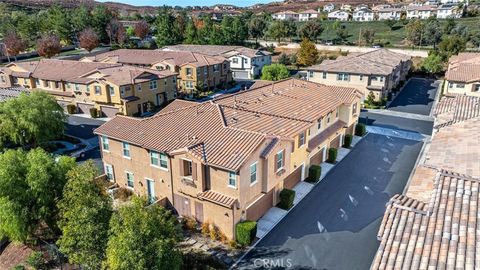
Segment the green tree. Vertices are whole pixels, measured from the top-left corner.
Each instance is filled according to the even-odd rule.
[[[345,43],[347,40],[349,36],[348,31],[344,28],[346,27],[342,26],[338,28],[337,28],[335,32],[336,34],[336,39],[343,43]]]
[[[444,68],[444,62],[441,56],[437,53],[433,51],[431,52],[430,52],[427,58],[425,58],[422,64],[421,69],[431,74],[435,74],[441,72]]]
[[[70,19],[68,16],[69,12],[68,12],[58,5],[55,5],[47,9],[45,16],[42,16],[41,25],[42,30],[44,33],[51,32],[55,33],[63,42],[69,43],[71,40],[70,32],[71,33]]]
[[[249,22],[248,27],[248,32],[250,36],[250,37],[254,38],[256,43],[258,42],[258,38],[264,37],[264,33],[267,27],[267,23],[266,22],[262,17],[258,16],[253,16]]]
[[[452,33],[453,29],[457,26],[457,24],[454,18],[447,18],[443,26],[443,34],[444,34],[448,35]]]
[[[233,28],[233,18],[230,16],[225,16],[222,20],[220,28],[221,29],[222,41],[223,44],[230,45],[234,44],[236,42],[235,38],[235,34]]]
[[[392,31],[397,22],[396,21],[391,19],[388,19],[384,21],[385,25],[389,28],[390,31]]]
[[[92,9],[91,20],[93,29],[94,29],[99,37],[100,41],[106,43],[108,40],[108,36],[106,31],[107,27],[112,20],[116,17],[114,13],[109,10],[105,5],[101,4],[97,4],[93,10]]]
[[[69,13],[71,13],[70,17],[72,30],[74,33],[78,33],[83,30],[87,28],[92,26],[91,19],[90,11],[88,9],[85,5],[81,5],[80,7],[74,9]],[[97,31],[97,35],[99,34]]]
[[[180,229],[176,218],[167,210],[155,204],[147,207],[147,199],[135,197],[132,201],[132,204],[126,205],[113,214],[110,224],[109,238],[106,251],[107,258],[106,263],[107,267],[112,270],[151,269],[165,270],[176,269],[180,269],[182,262],[181,255],[176,248],[177,241],[180,239]]]
[[[425,32],[425,26],[424,24],[421,20],[417,19],[410,22],[405,26],[406,32],[406,38],[411,44],[416,45],[421,45],[424,32]]]
[[[243,44],[244,40],[248,39],[248,27],[242,19],[241,17],[237,16],[233,19],[232,27],[234,36],[234,40],[233,44]]]
[[[63,134],[66,117],[63,109],[50,94],[40,91],[34,91],[29,94],[22,94],[17,98],[8,100],[0,104],[0,138],[7,139],[22,146],[31,145],[36,146],[54,139],[58,138]]]
[[[54,157],[41,149],[37,148],[28,152],[21,150],[8,150],[0,155],[0,236],[6,236],[11,240],[23,242],[32,237],[35,230],[40,223],[45,222],[54,232],[58,231],[57,225],[58,209],[55,203],[61,198],[63,188],[66,182],[66,173],[75,166],[74,158],[62,157],[55,161]]]
[[[314,43],[306,38],[301,41],[299,52],[298,50],[297,55],[297,63],[302,66],[310,66],[316,63],[319,54],[317,49]]]
[[[94,181],[98,174],[97,168],[91,160],[67,172],[68,181],[63,190],[63,198],[58,202],[59,214],[60,218],[58,223],[62,233],[61,237],[57,242],[61,250],[68,258],[70,263],[74,264],[78,264],[88,269],[100,269],[105,256],[105,251],[108,239],[108,233],[109,223],[112,212],[112,204],[110,198],[100,184]]]
[[[197,29],[193,21],[194,20],[189,20],[187,24],[185,34],[185,38],[184,42],[187,44],[197,44],[199,43],[198,32],[197,34]]]
[[[375,32],[373,30],[369,29],[364,29],[366,30],[361,31],[361,36],[363,43],[369,45],[373,44],[374,40]]]
[[[318,20],[310,20],[312,21],[308,21],[302,25],[298,31],[298,34],[301,39],[306,38],[312,41],[316,42],[321,35],[323,31],[324,30],[320,21]]]
[[[276,40],[280,43],[281,39],[287,37],[288,32],[284,24],[280,21],[276,20],[271,23],[267,31],[267,36],[268,36]]]
[[[175,31],[175,27],[174,23],[175,19],[171,13],[165,8],[161,8],[159,12],[158,16],[155,22],[156,31],[155,35],[156,39],[156,44],[160,47],[175,44],[177,41],[177,37]]]
[[[286,66],[281,64],[270,64],[272,65],[267,65],[262,68],[262,74],[261,79],[263,80],[276,81],[285,79],[289,77],[289,72]]]
[[[291,41],[295,36],[297,33],[297,24],[295,20],[289,19],[290,20],[281,21],[283,25],[283,26],[286,30],[286,35],[288,38],[289,36]]]
[[[456,55],[466,49],[466,42],[462,37],[456,36],[444,36],[442,40],[438,45],[439,53],[442,57],[444,61],[448,61],[448,60],[452,55]]]
[[[425,26],[424,33],[422,36],[423,39],[422,44],[428,45],[432,45],[435,49],[437,45],[440,41],[442,37],[442,34],[440,25],[437,19],[430,19],[426,21]]]

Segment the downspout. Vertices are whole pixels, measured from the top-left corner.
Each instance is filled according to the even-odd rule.
[[[170,156],[169,160],[170,170],[170,174],[171,180],[170,178],[171,188],[172,202],[172,206],[174,209],[174,198],[175,198],[174,196],[173,181],[174,183],[173,178],[173,173],[172,160]]]

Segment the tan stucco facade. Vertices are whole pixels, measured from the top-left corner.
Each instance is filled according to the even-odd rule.
[[[472,96],[480,96],[480,81],[468,82],[460,82],[445,80],[443,92],[446,94],[458,94]]]

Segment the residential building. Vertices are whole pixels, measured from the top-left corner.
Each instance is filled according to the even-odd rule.
[[[272,18],[276,20],[291,20],[298,21],[299,19],[299,14],[295,12],[291,11],[283,11],[281,12],[280,12],[272,14]]]
[[[461,53],[456,56],[452,56],[449,61],[448,67],[445,78],[444,89],[444,93],[451,94],[462,94],[472,96],[480,96],[480,53]]]
[[[329,20],[348,21],[351,17],[351,13],[346,11],[341,10],[338,10],[328,13],[327,18],[328,16],[328,20]]]
[[[352,134],[360,112],[360,94],[357,89],[334,86],[329,86],[293,79],[271,83],[258,82],[249,90],[201,103],[176,100],[152,117],[140,119],[118,116],[95,130],[101,139],[102,157],[108,177],[120,187],[128,188],[141,195],[147,195],[152,202],[161,202],[173,207],[180,216],[195,218],[199,222],[207,221],[214,224],[229,238],[235,238],[235,225],[241,220],[257,220],[271,207],[279,203],[279,192],[285,188],[290,188],[307,177],[308,167],[312,164],[319,164],[324,160],[329,147],[337,148],[342,145],[344,134]]]
[[[314,20],[319,18],[319,12],[315,10],[311,9],[307,10],[304,11],[300,12],[299,13],[299,21],[305,21]]]
[[[364,8],[356,10],[353,13],[353,21],[372,21],[375,19],[373,11],[367,8]]]
[[[324,60],[321,64],[308,67],[308,80],[329,85],[334,85],[354,87],[360,90],[366,97],[370,92],[374,93],[377,99],[386,98],[389,92],[405,79],[411,67],[411,56],[398,53],[385,49],[379,49],[365,53],[353,54],[333,60]]]
[[[323,6],[323,11],[329,13],[333,11],[334,11],[335,7],[335,4],[331,3],[327,4]]]
[[[423,5],[419,6],[413,5],[408,5],[406,9],[406,18],[409,19],[427,19],[431,17],[435,17],[436,15],[437,10],[436,6],[431,6]]]
[[[152,109],[151,106],[163,106],[172,100],[176,98],[176,78],[177,74],[167,70],[162,71],[117,64],[45,59],[38,61],[12,63],[0,68],[0,87],[23,87],[35,91],[39,90],[44,91],[54,96],[59,104],[65,107],[69,104],[75,105],[79,113],[89,114],[90,108],[96,108],[105,117],[113,117],[117,114],[131,115],[144,113]]]
[[[221,56],[213,56],[196,52],[189,52],[134,49],[121,49],[104,53],[91,57],[85,57],[80,61],[90,61],[108,63],[118,63],[144,67],[159,70],[169,70],[178,74],[177,88],[184,95],[191,95],[197,87],[202,87],[206,89],[213,89],[219,87],[224,87],[232,81],[230,69],[230,62],[225,58]]]
[[[340,10],[350,12],[354,11],[353,10],[353,9],[352,5],[348,4],[342,4],[342,7],[341,5]]]
[[[380,242],[379,248],[370,269],[475,269],[479,267],[476,252],[480,247],[480,239],[474,236],[480,229],[478,204],[480,183],[480,152],[477,136],[471,136],[480,132],[480,97],[475,97],[460,95],[443,96],[435,110],[435,131],[430,144],[420,165],[415,170],[403,195],[395,195],[386,206],[386,210],[377,237]]]
[[[21,87],[9,87],[7,88],[0,88],[0,102],[3,102],[10,99],[15,98],[19,96],[23,93],[28,94],[29,92],[29,90],[25,88]]]
[[[379,20],[399,20],[401,19],[402,11],[403,11],[402,8],[391,7],[379,9],[376,12],[378,21]]]
[[[437,13],[436,15],[438,19],[458,18],[461,18],[463,13],[463,8],[460,8],[458,4],[442,4],[444,5],[440,5],[437,9]]]
[[[242,79],[254,79],[260,77],[263,66],[271,64],[271,52],[239,46],[208,45],[173,45],[162,48],[163,51],[181,51],[197,53],[202,53],[211,56],[220,56],[230,60],[230,69],[232,73],[232,77],[237,80]]]

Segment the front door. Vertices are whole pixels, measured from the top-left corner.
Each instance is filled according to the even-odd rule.
[[[150,179],[147,179],[147,191],[148,201],[151,203],[155,202],[156,200],[154,186],[154,181]]]
[[[141,112],[146,113],[148,110],[148,103],[146,102],[142,104],[142,107],[143,111]]]
[[[141,104],[137,104],[137,110],[139,115],[143,114],[142,113],[142,105]]]

